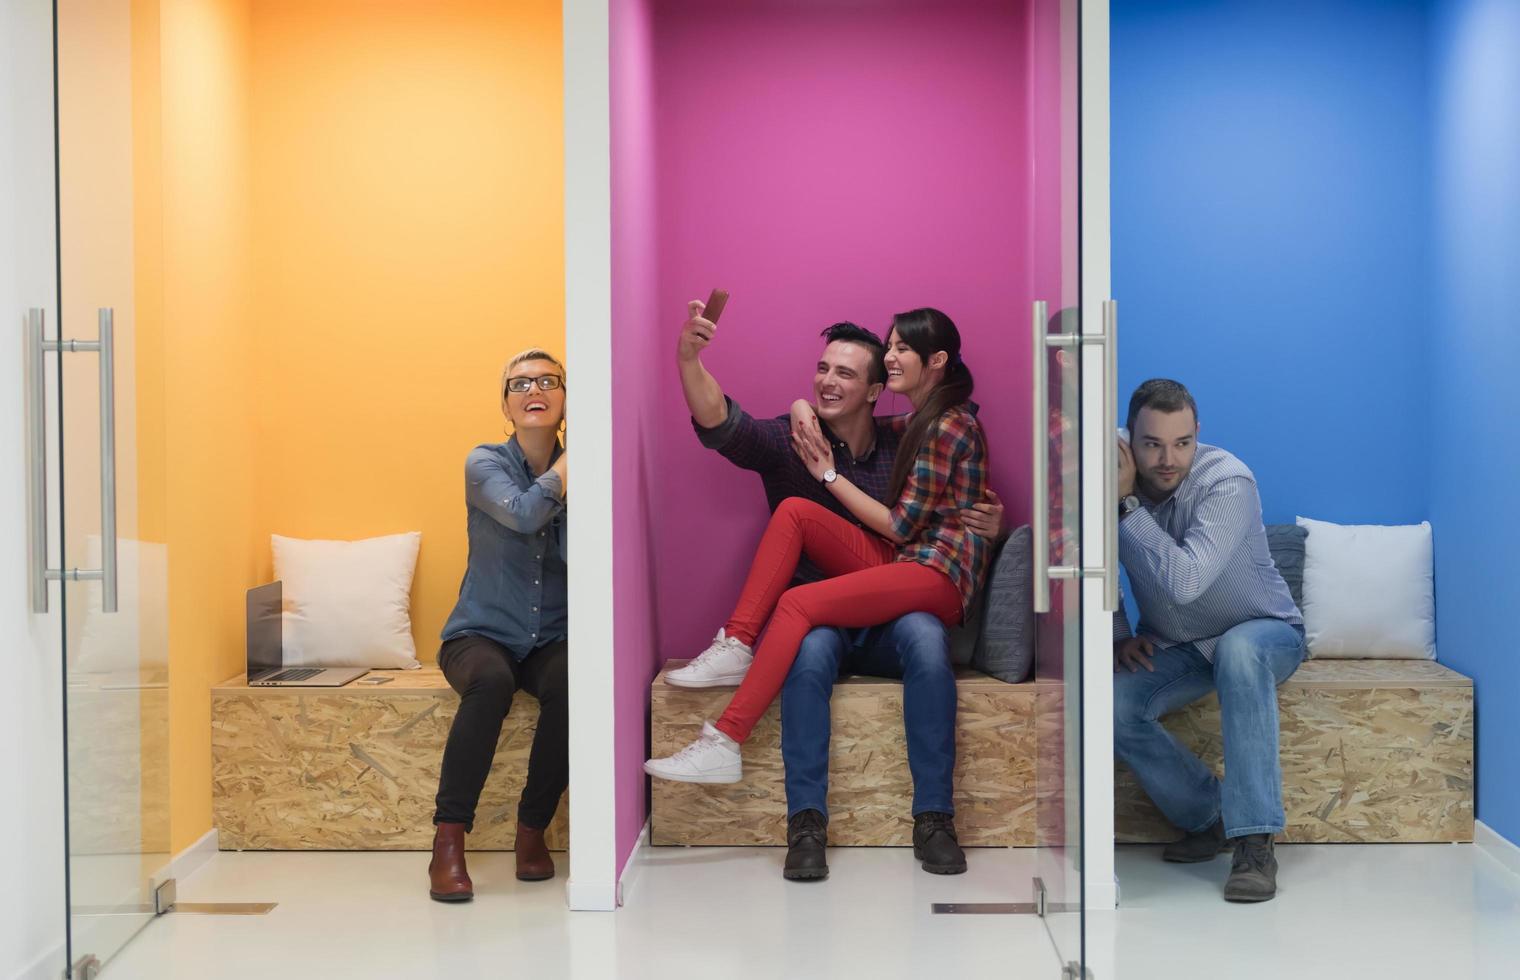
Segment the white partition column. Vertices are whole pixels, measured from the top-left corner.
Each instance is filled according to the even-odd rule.
[[[1090,577],[1083,583],[1083,842],[1085,907],[1092,912],[1114,909],[1117,898],[1114,859],[1112,613],[1104,610],[1104,580]],[[1081,170],[1081,301],[1084,333],[1102,333],[1104,302],[1112,298],[1110,194],[1109,0],[1082,0],[1080,104]],[[1104,448],[1117,434],[1106,426],[1102,393],[1118,374],[1105,375],[1103,358],[1083,357],[1083,391],[1101,395],[1082,399],[1083,553],[1096,559],[1106,550],[1107,487],[1116,475],[1105,467]],[[1116,359],[1117,349],[1106,353]]]
[[[569,596],[570,774],[570,872],[566,895],[571,910],[612,911],[617,904],[617,862],[615,832],[613,625],[612,524],[612,391],[609,22],[607,0],[565,0],[563,7],[565,162],[566,351],[575,380],[568,388],[567,416],[575,420],[574,526],[568,538]]]

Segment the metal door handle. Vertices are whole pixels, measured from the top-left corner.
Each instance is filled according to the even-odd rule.
[[[99,339],[95,341],[50,341],[45,338],[43,310],[29,309],[26,341],[28,422],[28,457],[29,577],[32,611],[39,614],[48,612],[47,582],[51,580],[102,581],[102,612],[118,612],[118,554],[116,534],[116,466],[114,376],[114,310],[106,308],[98,310]],[[102,565],[99,569],[57,569],[48,567],[47,536],[45,352],[68,353],[98,351],[100,386],[101,539]]]
[[[1050,612],[1049,557],[1049,448],[1047,342],[1048,303],[1041,299],[1032,302],[1032,360],[1033,370],[1032,393],[1033,402],[1032,419],[1032,554],[1033,610],[1038,614]]]
[[[114,364],[114,309],[104,308],[98,311],[101,503],[102,612],[115,614],[118,610],[118,553],[116,529],[117,517]]]
[[[1104,585],[1104,610],[1111,612],[1119,610],[1118,504],[1117,483],[1118,449],[1118,393],[1117,300],[1110,299],[1103,302],[1104,412],[1104,466],[1105,550],[1103,568]]]
[[[48,579],[45,368],[44,352],[45,310],[38,308],[28,309],[25,339],[26,437],[28,513],[28,587],[32,613],[43,614],[48,612]]]
[[[1033,541],[1033,608],[1036,613],[1050,612],[1050,581],[1055,579],[1072,580],[1102,576],[1105,584],[1104,609],[1111,612],[1119,608],[1117,528],[1117,342],[1117,303],[1111,299],[1103,303],[1103,333],[1094,335],[1061,333],[1048,334],[1048,302],[1036,299],[1032,305],[1033,373],[1033,473],[1034,495],[1031,526]],[[1053,347],[1077,348],[1094,345],[1103,348],[1104,368],[1103,418],[1106,431],[1103,455],[1105,471],[1105,534],[1104,565],[1090,568],[1082,563],[1080,545],[1069,564],[1051,567],[1049,559],[1049,463],[1048,350]]]

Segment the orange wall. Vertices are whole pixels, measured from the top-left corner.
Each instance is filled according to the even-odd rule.
[[[472,445],[503,439],[497,384],[505,358],[532,344],[563,352],[563,180],[560,4],[542,1],[440,0],[424,4],[376,4],[367,0],[260,0],[255,4],[252,123],[254,332],[258,373],[259,485],[267,531],[301,537],[353,538],[420,529],[422,545],[413,595],[413,625],[420,659],[434,659],[439,630],[454,602],[466,555],[462,463]]]
[[[209,687],[244,669],[244,591],[254,581],[260,550],[257,531],[263,524],[254,490],[255,390],[250,231],[251,196],[249,110],[252,26],[247,0],[162,0],[160,7],[163,206],[163,386],[170,583],[171,767],[171,847],[177,853],[211,828]]]
[[[503,438],[496,386],[504,359],[530,344],[563,352],[563,181],[560,14],[558,3],[442,0],[425,4],[378,4],[353,0],[137,0],[140,50],[152,50],[152,15],[157,11],[161,93],[144,77],[134,91],[140,304],[149,316],[142,333],[161,349],[161,378],[140,366],[141,407],[163,421],[162,444],[145,446],[144,465],[159,468],[143,474],[145,535],[161,529],[170,553],[172,848],[181,851],[210,828],[209,687],[243,670],[244,589],[270,578],[268,534],[354,539],[409,529],[424,533],[412,607],[419,657],[431,661],[465,561],[462,461],[473,444]],[[162,201],[154,200],[154,174],[161,174]]]

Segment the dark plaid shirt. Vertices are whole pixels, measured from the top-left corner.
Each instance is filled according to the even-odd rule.
[[[788,497],[800,497],[820,504],[854,524],[861,524],[810,472],[792,448],[789,415],[757,420],[728,398],[726,419],[711,429],[692,423],[703,446],[717,451],[735,465],[757,472],[761,476],[769,507],[772,512]],[[883,504],[891,505],[885,498],[903,427],[889,417],[877,417],[875,443],[860,460],[852,458],[847,444],[835,436],[821,418],[819,424],[835,451],[835,469],[839,474]],[[826,577],[804,555],[793,581],[801,583],[818,581]]]

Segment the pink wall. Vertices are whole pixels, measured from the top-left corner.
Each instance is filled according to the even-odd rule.
[[[733,295],[706,363],[730,394],[754,414],[778,414],[794,398],[808,394],[822,327],[845,318],[880,332],[896,312],[928,304],[944,309],[961,327],[991,447],[993,485],[1020,517],[1028,512],[1029,150],[1024,13],[1021,3],[810,4],[673,2],[656,7],[659,240],[659,413],[656,451],[664,481],[654,509],[661,653],[670,658],[699,651],[728,614],[767,515],[758,480],[701,448],[690,431],[671,352],[686,301],[722,284]],[[887,398],[886,411],[906,411],[908,404]]]
[[[962,330],[991,447],[993,485],[1021,523],[1029,513],[1029,304],[1035,284],[1059,291],[1060,139],[1031,133],[1060,119],[1030,113],[1031,72],[1042,63],[1048,92],[1052,62],[1032,57],[1025,0],[885,0],[870,4],[784,0],[613,0],[614,350],[617,378],[615,541],[619,852],[626,856],[645,817],[643,779],[634,756],[645,747],[648,683],[662,660],[699,651],[728,613],[767,515],[759,480],[700,447],[691,431],[674,364],[674,343],[688,301],[722,285],[733,295],[706,363],[728,392],[754,414],[779,414],[793,398],[808,395],[822,327],[844,318],[881,332],[894,312],[929,304],[946,310]],[[884,411],[906,411],[907,403],[887,398]]]
[[[614,506],[614,668],[616,844],[620,870],[632,850],[646,815],[646,778],[641,767],[646,755],[648,686],[660,663],[654,596],[654,551],[651,546],[654,459],[651,444],[661,424],[653,386],[640,379],[656,378],[665,362],[664,350],[650,339],[656,323],[656,214],[651,21],[646,0],[610,0],[611,82],[613,363],[618,385],[613,454]]]

